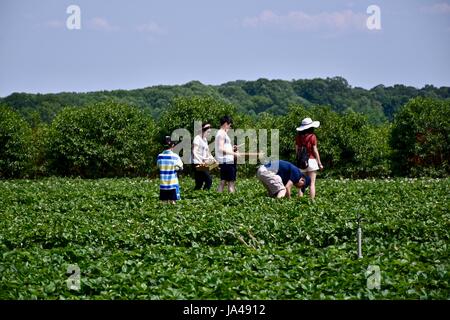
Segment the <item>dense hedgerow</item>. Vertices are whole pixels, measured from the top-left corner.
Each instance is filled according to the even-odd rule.
[[[392,124],[373,125],[366,116],[351,111],[337,113],[324,106],[309,106],[291,105],[286,115],[279,116],[263,113],[253,117],[238,112],[234,105],[208,97],[175,98],[156,123],[149,115],[133,107],[110,101],[79,107],[66,108],[59,112],[49,127],[45,125],[33,126],[32,134],[26,122],[10,110],[2,108],[1,142],[4,146],[0,152],[0,178],[28,176],[66,175],[85,177],[111,177],[156,175],[155,159],[162,148],[162,137],[171,134],[176,129],[186,129],[191,140],[199,132],[194,132],[194,121],[209,121],[215,129],[219,128],[219,118],[226,114],[233,116],[235,129],[267,129],[270,151],[270,136],[273,130],[279,130],[279,158],[295,162],[294,145],[296,130],[303,118],[310,117],[322,123],[316,130],[322,162],[325,168],[322,174],[326,176],[354,178],[427,175],[438,177],[448,176],[450,169],[450,105],[448,101],[418,98],[410,101],[398,114]],[[251,176],[255,174],[256,164],[247,164],[239,167],[240,175]],[[191,174],[191,166],[186,166],[185,174]]]
[[[111,102],[104,102],[80,108],[65,108],[55,118],[51,124],[48,137],[47,156],[49,171],[61,175],[67,175],[85,177],[140,176],[148,174],[156,152],[156,127],[152,119],[136,108]]]
[[[33,152],[32,139],[32,130],[26,121],[18,114],[9,108],[4,106],[0,106],[0,178],[25,177],[31,173]]]
[[[391,138],[391,143],[394,154],[393,162],[396,171],[404,175],[419,176],[441,176],[450,174],[450,101],[420,98],[416,98],[407,103],[395,116]]]

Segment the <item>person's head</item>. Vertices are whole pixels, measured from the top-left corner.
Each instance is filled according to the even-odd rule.
[[[312,127],[301,131],[297,131],[297,133],[301,135],[305,135],[310,133],[314,133],[314,127]]]
[[[306,189],[310,185],[311,181],[310,177],[305,175],[302,173],[300,178],[298,182],[294,184],[294,185],[304,193]]]
[[[174,148],[176,144],[174,141],[172,141],[170,136],[165,136],[163,140],[163,145],[165,150],[169,150]]]
[[[210,135],[211,129],[211,125],[207,122],[203,122],[202,125],[202,137],[208,137],[209,133]]]
[[[224,115],[220,120],[220,124],[221,128],[226,130],[230,129],[233,123],[233,121],[231,117],[227,115]]]

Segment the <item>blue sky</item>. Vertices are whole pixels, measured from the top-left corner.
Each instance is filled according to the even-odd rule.
[[[397,83],[419,87],[428,84],[450,87],[450,0],[426,0],[327,0],[277,0],[129,0],[40,0],[0,0],[0,97],[15,92],[45,93],[68,91],[84,92],[88,91],[139,88],[162,84],[182,84],[192,80],[198,80],[206,84],[218,84],[234,80],[254,80],[261,78],[289,80],[322,77],[343,76],[353,86],[370,88],[379,84],[392,85]],[[81,30],[70,30],[66,27],[67,7],[74,4],[81,8]],[[370,30],[366,27],[367,7],[373,4],[379,6],[381,13],[381,30]]]

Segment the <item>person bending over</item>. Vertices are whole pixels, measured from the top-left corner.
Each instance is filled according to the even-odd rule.
[[[298,196],[303,196],[305,189],[309,186],[311,181],[310,178],[302,173],[299,168],[287,161],[281,160],[277,161],[272,161],[259,167],[257,171],[257,177],[264,185],[268,192],[269,196],[279,198],[287,197],[290,198],[292,191],[292,186],[298,187]]]

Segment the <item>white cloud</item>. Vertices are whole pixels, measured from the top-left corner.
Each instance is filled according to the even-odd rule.
[[[423,7],[422,10],[423,12],[437,14],[450,14],[450,4],[448,3],[436,3],[436,4],[429,6]]]
[[[136,30],[140,32],[149,34],[154,35],[163,35],[167,33],[167,31],[156,23],[154,22],[149,22],[151,23],[144,24],[137,26]]]
[[[96,17],[89,20],[87,24],[90,29],[108,31],[116,31],[120,29],[118,26],[114,26],[109,23],[105,18],[100,17]]]
[[[300,11],[292,11],[284,15],[277,14],[270,10],[265,10],[255,17],[248,17],[243,20],[243,26],[251,28],[265,27],[292,30],[293,31],[304,31],[327,30],[365,30],[367,15],[360,13],[356,13],[351,10],[347,10],[336,12],[324,12],[317,14],[310,14]]]

